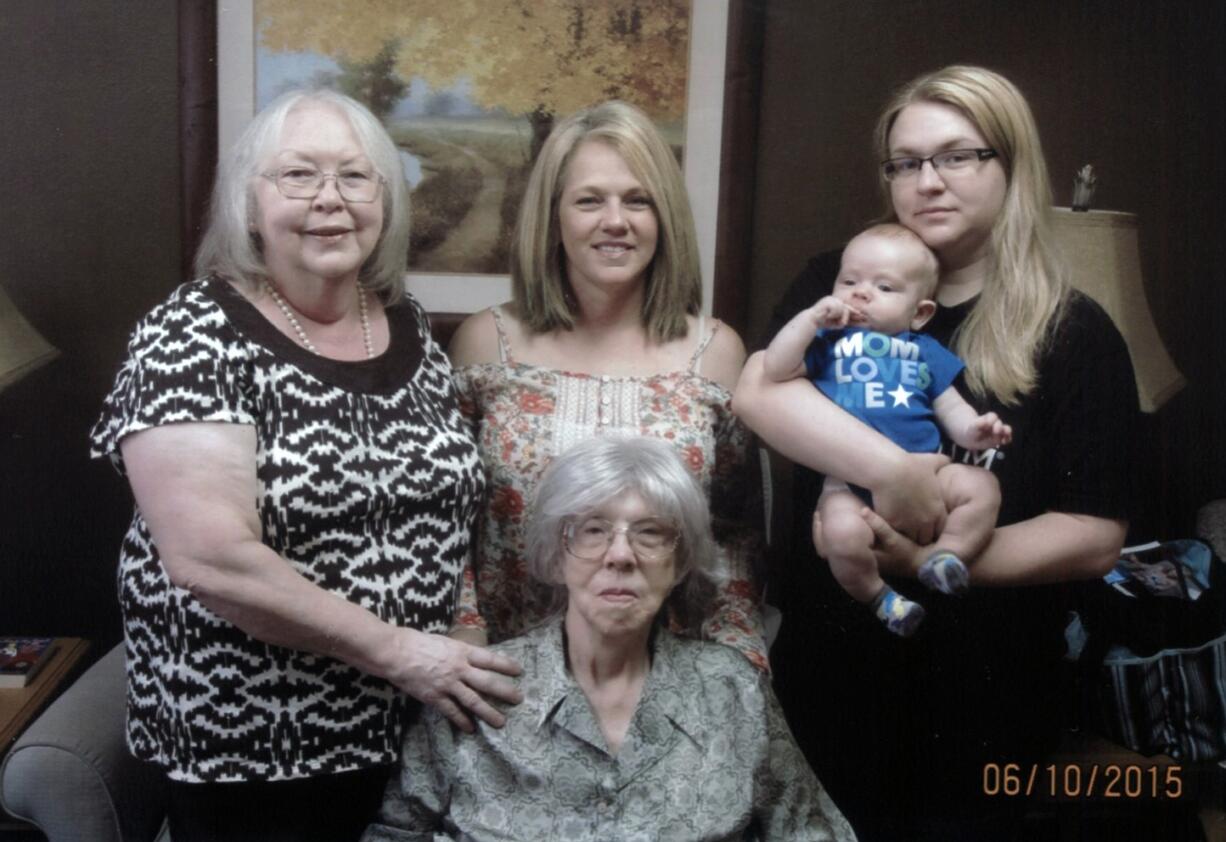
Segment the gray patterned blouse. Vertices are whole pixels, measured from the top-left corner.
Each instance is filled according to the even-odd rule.
[[[587,699],[566,668],[560,620],[493,647],[523,664],[520,686],[525,698],[519,706],[505,708],[508,724],[501,730],[482,725],[472,735],[457,731],[431,706],[405,736],[400,773],[391,780],[378,822],[368,829],[362,840],[531,840],[854,840],[853,832],[806,763],[786,725],[768,681],[733,649],[714,643],[683,639],[661,629],[656,637],[652,667],[619,754],[611,754]]]

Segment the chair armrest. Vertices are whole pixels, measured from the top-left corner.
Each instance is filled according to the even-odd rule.
[[[149,842],[156,837],[165,813],[166,785],[161,771],[130,756],[125,743],[125,677],[123,644],[116,646],[69,687],[18,739],[0,767],[0,802],[12,816],[37,824],[51,842],[88,839],[103,842]]]

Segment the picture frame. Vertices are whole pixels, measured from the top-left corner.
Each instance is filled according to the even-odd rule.
[[[761,0],[694,0],[690,50],[690,72],[687,96],[685,174],[698,230],[705,310],[743,330],[746,313],[744,287],[749,261],[747,232],[752,210],[753,158],[763,16]],[[184,273],[190,273],[190,261],[203,228],[218,154],[255,111],[255,37],[252,0],[199,3],[180,0],[180,131],[182,158]],[[458,321],[464,315],[510,298],[508,275],[432,274],[409,272],[409,288],[435,319]]]

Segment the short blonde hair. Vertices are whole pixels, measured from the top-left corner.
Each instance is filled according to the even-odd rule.
[[[929,299],[933,298],[939,281],[939,265],[937,257],[922,239],[914,232],[899,223],[878,223],[855,235],[848,243],[848,247],[857,240],[878,238],[896,240],[911,249],[917,259],[915,270],[911,279],[915,281],[920,289],[922,298]]]
[[[253,182],[278,144],[286,118],[293,110],[313,103],[334,107],[346,118],[375,169],[384,181],[381,192],[384,215],[383,226],[376,246],[359,271],[359,281],[367,288],[380,294],[387,303],[393,303],[403,295],[409,243],[409,201],[398,150],[382,124],[364,105],[349,97],[329,89],[293,90],[278,97],[254,117],[220,162],[213,191],[208,224],[194,262],[198,276],[216,276],[253,287],[269,277],[259,234],[250,229],[257,210]]]
[[[576,113],[558,123],[545,142],[530,175],[511,245],[511,276],[513,297],[520,320],[534,333],[573,328],[578,306],[570,292],[559,222],[559,201],[564,188],[568,165],[580,143],[591,141],[607,144],[621,156],[652,201],[659,226],[657,249],[648,267],[641,321],[653,340],[664,341],[686,336],[686,314],[697,315],[701,306],[701,282],[695,226],[681,171],[671,150],[644,112],[622,101],[608,101]]]
[[[920,77],[901,88],[887,105],[877,124],[876,143],[880,159],[889,158],[889,134],[901,110],[917,101],[944,104],[957,109],[976,127],[990,147],[996,151],[1007,178],[1006,200],[992,230],[992,269],[977,303],[956,334],[954,348],[967,364],[967,385],[979,396],[993,395],[1004,404],[1015,405],[1038,385],[1037,359],[1048,345],[1061,318],[1068,291],[1067,270],[1054,247],[1051,218],[1052,193],[1036,125],[1029,106],[1020,91],[999,73],[980,67],[954,65]],[[887,202],[891,218],[896,218],[886,185]]]

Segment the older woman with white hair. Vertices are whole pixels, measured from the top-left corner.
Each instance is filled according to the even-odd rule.
[[[530,573],[554,591],[554,616],[526,634],[492,648],[522,664],[523,703],[509,712],[505,729],[459,733],[435,711],[427,711],[406,736],[400,776],[389,785],[380,821],[367,830],[366,842],[389,840],[494,839],[845,840],[855,837],[802,756],[787,727],[766,678],[732,648],[672,634],[664,620],[666,611],[699,623],[716,588],[706,573],[713,557],[708,504],[698,484],[670,446],[660,439],[604,437],[585,440],[555,459],[542,477],[527,532]]]
[[[515,702],[511,660],[443,636],[485,481],[478,455],[459,413],[447,359],[431,338],[424,312],[402,289],[408,241],[407,196],[396,147],[373,115],[357,102],[331,91],[286,93],[256,116],[220,168],[208,231],[197,256],[198,279],[181,286],[139,323],[92,439],[93,454],[110,456],[131,484],[137,508],[121,551],[120,586],[128,661],[128,742],[133,755],[162,767],[170,779],[170,826],[174,839],[356,839],[376,808],[406,720],[416,711],[403,694],[431,703],[462,727],[472,728],[470,713],[497,727],[504,719],[480,694]]]

